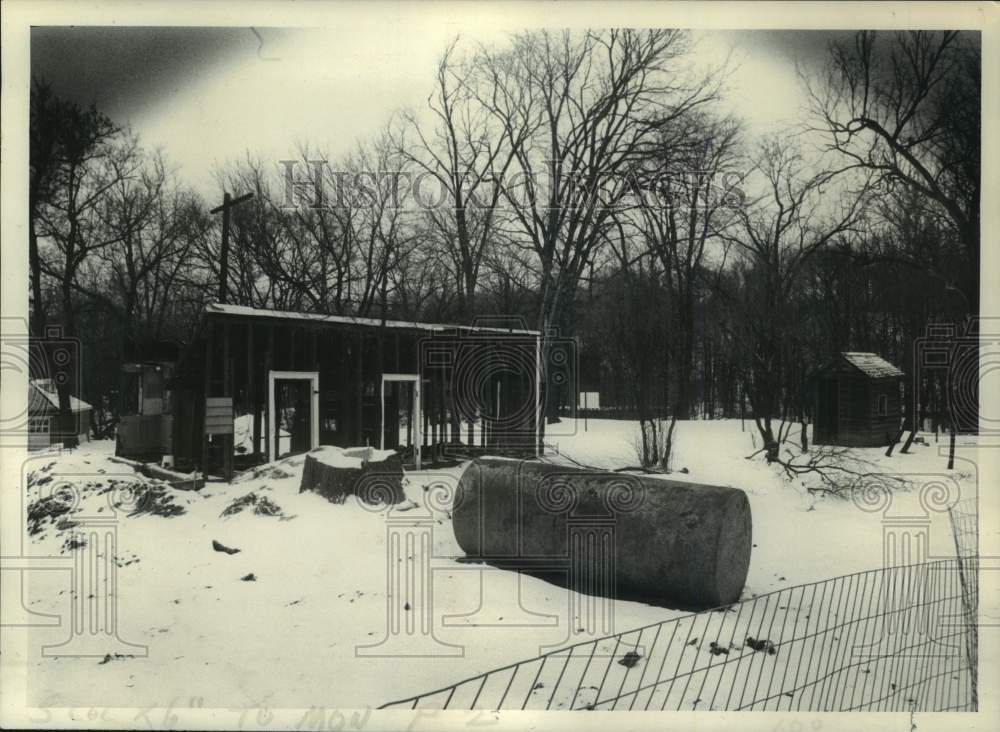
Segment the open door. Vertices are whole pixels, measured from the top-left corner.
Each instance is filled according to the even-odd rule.
[[[387,374],[382,375],[381,401],[382,426],[380,444],[380,449],[392,449],[403,447],[412,450],[415,468],[419,470],[421,466],[422,427],[420,407],[420,379],[418,374]]]
[[[319,446],[319,372],[289,371],[269,371],[268,376],[268,461],[302,453]]]

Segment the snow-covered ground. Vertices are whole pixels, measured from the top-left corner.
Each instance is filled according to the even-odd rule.
[[[434,548],[432,624],[437,641],[423,657],[401,657],[379,643],[387,636],[387,576],[394,562],[412,561],[420,546],[404,544],[398,556],[387,552],[387,530],[393,519],[422,517],[425,489],[442,482],[454,486],[464,467],[408,473],[405,488],[409,501],[388,514],[352,500],[336,505],[313,493],[298,493],[304,456],[285,459],[239,475],[232,484],[210,483],[199,493],[179,492],[136,475],[130,467],[111,461],[112,444],[98,441],[71,453],[40,453],[24,467],[27,502],[35,502],[62,479],[72,480],[83,496],[74,513],[109,511],[107,489],[115,481],[152,486],[156,510],[118,514],[118,634],[124,641],[148,647],[148,656],[123,654],[117,658],[32,658],[28,671],[29,702],[46,706],[183,706],[196,698],[203,707],[370,707],[455,682],[466,677],[592,636],[577,637],[578,619],[569,618],[570,591],[535,578],[516,575],[455,561],[462,554],[453,536],[446,505],[428,515]],[[744,597],[882,565],[882,513],[861,511],[851,500],[809,493],[813,478],[791,481],[761,456],[746,459],[760,444],[749,423],[743,432],[739,421],[696,421],[677,424],[672,479],[735,486],[747,492],[753,513],[754,548]],[[867,471],[909,475],[911,488],[900,488],[888,510],[894,515],[922,513],[916,487],[937,476],[969,498],[976,491],[975,441],[961,437],[956,470],[945,471],[946,459],[932,438],[908,454],[884,458],[882,449],[853,451]],[[573,434],[567,422],[546,439],[554,446],[547,461],[610,468],[634,465],[635,423],[592,419]],[[30,648],[57,643],[67,637],[71,590],[68,572],[30,572],[25,600],[32,611],[62,616],[62,626],[31,629]],[[73,513],[39,518],[24,540],[32,555],[70,556],[76,550],[65,545],[71,529],[58,526]],[[616,632],[682,615],[678,611],[620,600],[613,609]],[[954,547],[945,513],[931,513],[931,555],[953,556]],[[213,542],[241,551],[231,554],[213,549]],[[402,622],[419,622],[411,609]]]

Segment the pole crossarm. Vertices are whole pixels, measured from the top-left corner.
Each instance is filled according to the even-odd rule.
[[[223,217],[222,224],[222,243],[221,248],[218,302],[225,304],[227,297],[229,229],[230,212],[232,208],[253,198],[253,191],[233,199],[228,192],[224,192],[223,204],[211,210],[212,214],[222,213]]]

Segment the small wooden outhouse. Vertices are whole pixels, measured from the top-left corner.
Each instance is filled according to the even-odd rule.
[[[896,438],[902,419],[902,393],[904,372],[876,354],[867,352],[841,352],[834,361],[819,372],[815,381],[814,420],[813,443],[819,445],[835,445],[855,447],[874,447],[887,445]]]

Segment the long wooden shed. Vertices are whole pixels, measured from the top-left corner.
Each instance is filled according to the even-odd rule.
[[[873,447],[887,445],[894,439],[900,427],[902,416],[902,382],[905,375],[903,371],[878,355],[870,352],[843,352],[817,374],[816,381],[813,443],[820,445],[834,445],[858,447]]]
[[[172,458],[179,468],[226,476],[232,475],[234,458],[265,462],[322,445],[365,446],[402,451],[404,459],[419,466],[422,457],[445,446],[487,448],[492,452],[533,453],[537,448],[540,409],[539,332],[497,325],[451,325],[272,310],[225,304],[207,305],[196,332],[176,366],[169,388],[172,405]]]

